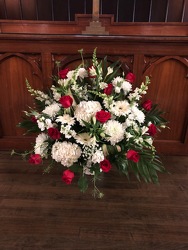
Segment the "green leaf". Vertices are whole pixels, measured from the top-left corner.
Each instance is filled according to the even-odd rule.
[[[80,177],[78,181],[78,186],[81,192],[85,192],[87,190],[88,186],[88,181],[86,176],[84,175]]]

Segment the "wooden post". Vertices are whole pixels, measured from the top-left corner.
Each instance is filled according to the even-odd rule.
[[[99,6],[100,0],[93,0],[93,4],[92,17],[93,21],[99,21]]]

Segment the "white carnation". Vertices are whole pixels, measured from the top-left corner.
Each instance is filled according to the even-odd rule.
[[[57,103],[52,103],[52,104],[46,107],[42,112],[53,118],[59,111],[60,109],[60,105]]]
[[[143,123],[145,119],[145,114],[135,106],[134,105],[131,109],[134,116],[134,119],[138,121],[139,123]]]
[[[68,72],[66,76],[68,80],[72,79],[75,73],[75,70],[72,70],[68,71]]]
[[[52,157],[55,161],[60,162],[61,162],[61,164],[67,167],[70,167],[73,163],[77,162],[82,153],[81,149],[77,144],[64,141],[65,142],[55,142],[53,146],[52,147]]]
[[[122,85],[122,89],[123,89],[125,95],[132,90],[132,84],[129,84],[131,83],[127,81],[123,81]]]
[[[88,78],[88,74],[86,69],[84,68],[79,68],[78,72],[78,76],[82,79],[86,78],[87,76]]]
[[[117,121],[109,120],[108,122],[103,125],[104,131],[106,135],[107,133],[108,137],[104,138],[108,141],[110,141],[111,144],[114,145],[122,140],[123,140],[124,136],[124,129],[123,125],[119,122]]]

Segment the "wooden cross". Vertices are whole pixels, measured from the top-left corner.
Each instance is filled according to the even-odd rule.
[[[99,1],[101,0],[93,0],[93,4],[92,17],[93,21],[99,21]]]

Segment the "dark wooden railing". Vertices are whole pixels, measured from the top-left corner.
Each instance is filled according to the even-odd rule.
[[[100,0],[100,14],[113,14],[115,22],[188,22],[188,0],[111,0],[109,4],[109,0]],[[35,20],[58,21],[75,21],[75,14],[92,14],[92,0],[23,0],[0,0],[0,19],[19,20]]]

